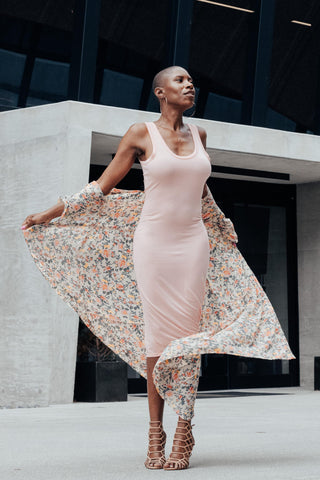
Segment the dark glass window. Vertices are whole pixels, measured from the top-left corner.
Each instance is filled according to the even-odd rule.
[[[26,55],[6,50],[0,49],[0,62],[1,66],[0,73],[0,105],[2,108],[11,107],[16,107],[18,103],[19,94],[25,65]]]
[[[60,101],[67,99],[67,94],[69,70],[69,63],[56,62],[51,60],[36,58],[34,64],[30,85],[29,93],[26,106],[30,106]]]
[[[138,109],[143,85],[143,79],[134,76],[112,71],[108,69],[104,69],[101,93],[99,103],[106,105]]]
[[[69,88],[70,72],[74,72],[73,41],[74,41],[76,0],[31,0],[27,2],[20,0],[2,0],[0,23],[0,110],[60,101],[73,97]],[[189,53],[189,69],[198,88],[196,116],[225,122],[246,123],[243,117],[244,105],[248,105],[247,97],[253,53],[257,50],[257,43],[252,41],[253,32],[259,23],[259,6],[273,3],[265,0],[194,0],[193,7],[190,47],[187,40],[184,47]],[[159,112],[158,104],[151,91],[152,80],[155,74],[166,65],[170,19],[172,2],[153,0],[102,0],[99,21],[97,59],[94,69],[94,90],[86,100],[101,104],[154,111]],[[267,91],[262,126],[287,130],[311,133],[320,131],[320,2],[316,0],[282,0],[275,2],[274,22],[271,21],[269,45],[272,51],[270,68],[263,73],[267,78]]]
[[[248,35],[252,13],[252,2],[248,0],[228,0],[221,2],[205,2],[201,0],[195,0],[194,5],[190,52],[190,69],[200,90],[198,101],[197,116],[215,120],[233,122],[240,122],[243,85],[246,69]]]
[[[269,104],[272,109],[298,125],[299,132],[309,129],[313,130],[316,111],[319,106],[320,38],[320,3],[316,0],[283,0],[276,3],[270,84],[269,95]],[[282,124],[282,128],[286,129],[286,124]]]
[[[151,88],[153,76],[163,67],[165,52],[165,41],[167,21],[168,1],[148,0],[125,0],[118,2],[111,0],[103,0],[101,6],[96,82],[95,101],[102,104],[148,110],[153,110],[158,108],[151,95]]]
[[[1,5],[0,30],[0,60],[1,64],[0,79],[0,86],[1,92],[0,105],[1,109],[30,106],[59,101],[67,99],[67,92],[69,69],[71,59],[72,45],[73,11],[75,0],[41,2],[40,0],[32,0],[26,3],[21,1],[12,2],[4,0]]]

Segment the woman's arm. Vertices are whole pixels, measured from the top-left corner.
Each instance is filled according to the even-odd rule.
[[[131,126],[121,140],[116,155],[104,171],[97,181],[104,195],[107,195],[125,176],[129,171],[137,156],[144,152],[145,148],[145,141],[147,133],[147,129],[144,123],[140,123]],[[61,216],[64,209],[64,203],[60,200],[57,204],[42,212],[30,215],[26,217],[21,226],[21,229],[26,229],[35,224],[48,223],[54,218]]]
[[[203,191],[202,198],[204,198],[207,194],[207,187],[206,183],[205,183]]]
[[[206,148],[206,146],[207,134],[205,129],[201,127],[197,127],[199,132],[200,138],[204,147],[205,150]],[[202,199],[203,198],[207,195],[207,187],[206,182],[203,189]]]
[[[62,213],[64,209],[64,203],[60,200],[57,204],[42,212],[36,214],[32,214],[26,217],[21,226],[21,229],[26,229],[34,225],[38,224],[49,223],[53,218],[61,216]]]
[[[122,180],[131,168],[136,158],[145,151],[145,140],[147,133],[147,128],[144,123],[139,123],[131,126],[123,137],[119,145],[116,155],[102,174],[97,181],[105,196]]]

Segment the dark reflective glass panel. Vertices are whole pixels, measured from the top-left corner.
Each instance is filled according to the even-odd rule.
[[[250,22],[253,14],[252,2],[248,0],[237,1],[207,2],[196,0],[194,4],[189,63],[191,73],[200,89],[197,105],[197,115],[209,119],[231,122],[240,122],[241,116],[243,85],[245,79]]]
[[[319,106],[319,93],[320,83],[319,79],[320,67],[320,3],[316,0],[283,0],[276,3],[273,44],[269,94],[269,105],[273,110],[297,124],[297,131],[314,130],[316,113]]]
[[[0,62],[1,66],[0,73],[0,107],[7,108],[16,107],[18,103],[19,95],[26,59],[26,55],[7,50],[0,49]]]
[[[54,102],[67,99],[67,90],[69,67],[71,60],[73,30],[73,16],[74,0],[68,0],[59,6],[57,1],[42,2],[34,0],[27,3],[19,1],[13,2],[4,1],[1,6],[0,29],[0,59],[1,63],[0,80],[1,95],[0,100],[0,108],[3,109],[22,107]]]
[[[168,0],[161,2],[154,0],[125,0],[121,2],[115,2],[111,0],[104,0],[101,4],[101,8],[95,94],[95,102],[108,105],[147,110],[157,110],[157,104],[152,97],[151,87],[153,77],[163,66],[165,54],[165,43],[167,24]]]

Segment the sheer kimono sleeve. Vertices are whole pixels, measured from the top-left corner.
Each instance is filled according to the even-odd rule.
[[[82,190],[74,194],[61,196],[60,195],[59,200],[63,202],[65,206],[64,210],[61,217],[65,217],[66,213],[71,214],[75,213],[80,214],[85,211],[89,208],[93,212],[98,210],[104,198],[104,195],[99,185],[95,180],[85,186]]]

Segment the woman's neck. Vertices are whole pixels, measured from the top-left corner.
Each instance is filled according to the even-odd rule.
[[[183,120],[183,112],[181,112],[167,107],[162,110],[160,118],[157,121],[157,125],[161,127],[175,131],[180,130],[183,126],[184,125]]]

